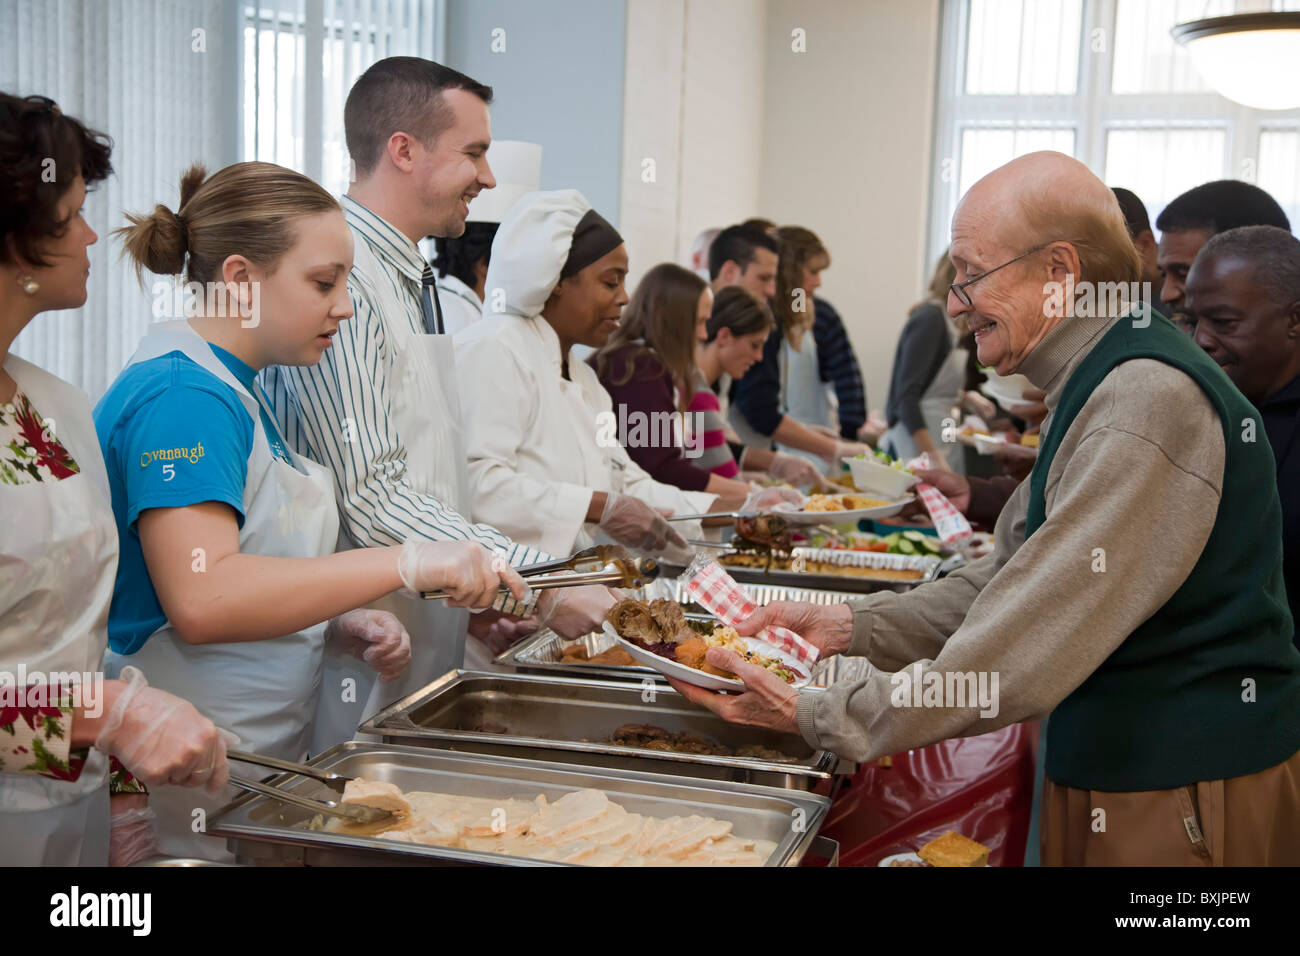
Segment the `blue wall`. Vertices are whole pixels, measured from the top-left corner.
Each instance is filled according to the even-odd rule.
[[[542,145],[542,189],[577,188],[605,218],[617,225],[619,214],[626,29],[626,0],[447,0],[446,64],[494,87],[492,129],[494,138],[530,141]],[[505,29],[505,52],[493,52],[493,29]]]

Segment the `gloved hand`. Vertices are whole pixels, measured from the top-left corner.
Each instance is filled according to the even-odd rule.
[[[549,627],[562,637],[573,639],[601,629],[607,611],[618,599],[618,594],[603,585],[588,585],[578,587],[560,588],[543,591],[537,607],[539,627]]]
[[[120,681],[126,684],[117,697],[94,744],[95,749],[117,756],[122,764],[149,787],[171,784],[185,786],[204,786],[213,796],[225,788],[229,774],[226,758],[227,747],[240,742],[235,735],[218,728],[185,700],[149,686],[139,668],[128,666],[121,671]]]
[[[683,537],[665,520],[664,515],[635,497],[608,492],[606,501],[598,526],[614,540],[638,551],[652,555],[664,555],[666,551],[672,549],[679,555],[682,550],[690,551]]]
[[[823,483],[824,479],[816,467],[809,461],[799,456],[776,451],[767,471],[772,477],[786,482],[797,487],[817,485]]]
[[[154,826],[155,812],[147,807],[110,813],[110,835],[109,866],[123,867],[153,856],[161,855],[161,847]]]
[[[866,444],[858,442],[837,442],[834,458],[832,464],[835,469],[839,469],[841,461],[845,458],[849,458],[856,457],[861,454],[870,454],[870,449]]]
[[[514,644],[537,631],[539,627],[538,621],[532,617],[521,618],[489,610],[470,618],[468,630],[470,635],[484,644],[494,657],[502,653]]]
[[[395,680],[402,674],[410,663],[411,651],[409,634],[395,616],[385,611],[361,608],[349,611],[332,619],[326,627],[325,641],[334,648],[362,660],[376,671],[384,682]]]
[[[776,505],[785,504],[794,506],[792,510],[800,510],[805,502],[805,496],[795,489],[774,487],[759,490],[751,493],[746,499],[740,510],[747,513],[755,511],[772,510]]]
[[[476,542],[440,542],[412,539],[404,543],[398,562],[398,572],[408,593],[417,594],[422,591],[445,590],[452,595],[446,604],[453,607],[487,608],[497,599],[499,586],[506,584],[515,598],[527,602],[530,593],[526,584],[503,557],[492,552]]]

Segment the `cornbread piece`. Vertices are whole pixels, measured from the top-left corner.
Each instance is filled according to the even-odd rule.
[[[954,831],[950,831],[924,845],[917,853],[924,861],[935,867],[974,867],[987,866],[990,849]]]

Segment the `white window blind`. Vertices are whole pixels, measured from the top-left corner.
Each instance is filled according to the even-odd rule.
[[[1294,229],[1300,228],[1300,111],[1268,112],[1242,107],[1209,90],[1169,31],[1178,22],[1261,8],[1254,0],[944,0],[929,244],[933,256],[948,246],[952,213],[961,195],[979,178],[1016,156],[1040,149],[1056,149],[1082,160],[1109,185],[1129,187],[1144,201],[1153,222],[1169,201],[1188,188],[1212,179],[1237,178],[1254,182],[1274,195],[1288,212]],[[1298,10],[1300,0],[1271,0],[1271,10]]]
[[[240,158],[269,161],[305,172],[335,194],[346,192],[350,172],[343,127],[343,111],[346,95],[356,78],[375,61],[389,56],[406,55],[442,60],[443,0],[282,0],[243,5],[241,24],[242,123]]]
[[[81,308],[40,315],[16,338],[14,353],[85,389],[95,401],[120,371],[154,318],[148,276],[142,290],[110,231],[125,224],[124,211],[149,212],[158,202],[176,208],[181,174],[195,160],[214,170],[236,158],[223,139],[227,120],[237,108],[228,78],[227,10],[222,0],[0,0],[0,90],[17,95],[41,94],[55,99],[65,113],[112,137],[114,174],[88,194],[84,214],[100,240],[89,248],[90,268],[87,303]]]

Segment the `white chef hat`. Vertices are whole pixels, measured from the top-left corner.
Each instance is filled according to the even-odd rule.
[[[470,204],[467,222],[500,223],[514,203],[526,194],[540,189],[542,152],[541,145],[522,141],[506,140],[494,140],[490,145],[487,158],[497,184],[494,188],[481,191]]]
[[[501,312],[530,318],[539,315],[562,275],[572,273],[616,248],[622,241],[616,230],[597,214],[578,190],[530,192],[514,204],[503,220],[494,239],[485,284],[485,312]],[[575,232],[581,233],[575,247]],[[571,254],[579,258],[570,264]]]

